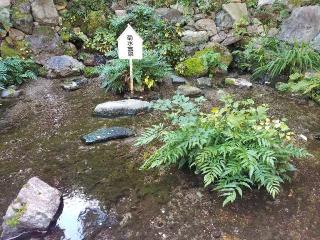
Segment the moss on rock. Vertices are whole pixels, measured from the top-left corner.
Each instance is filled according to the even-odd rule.
[[[179,74],[186,77],[199,77],[204,76],[210,73],[214,74],[218,68],[214,67],[208,67],[204,59],[204,56],[209,53],[219,53],[219,62],[227,66],[229,66],[232,60],[232,56],[228,49],[225,47],[219,44],[211,44],[211,45],[202,50],[196,52],[192,57],[185,60],[179,64],[177,65],[176,69]]]
[[[13,41],[8,37],[1,43],[0,49],[0,53],[1,57],[11,57],[15,56],[24,57],[29,57],[30,55],[29,47],[27,42],[25,40]]]

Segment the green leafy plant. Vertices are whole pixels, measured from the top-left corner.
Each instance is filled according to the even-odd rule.
[[[244,51],[238,51],[234,53],[238,56],[238,63],[239,67],[253,72],[253,78],[259,78],[266,75],[273,79],[281,75],[289,75],[297,72],[302,73],[308,70],[320,70],[320,54],[318,53],[308,45],[304,43],[301,44],[295,43],[291,45],[273,38],[255,38],[245,46]]]
[[[183,45],[180,40],[180,27],[171,24],[162,19],[158,16],[153,8],[142,5],[138,5],[133,8],[127,15],[114,17],[110,21],[110,30],[118,36],[122,33],[127,26],[129,24],[133,26],[135,30],[139,33],[144,40],[144,46],[146,49],[158,51],[161,56],[169,63],[173,65],[183,57],[184,53],[183,49]]]
[[[89,38],[85,39],[84,44],[84,48],[88,50],[95,51],[97,51],[101,53],[105,53],[113,49],[114,48],[117,41],[116,39],[116,35],[108,30],[109,29],[102,28],[98,28],[95,32],[92,38]]]
[[[282,92],[290,92],[298,94],[309,97],[310,98],[319,103],[320,103],[320,74],[313,74],[310,76],[305,76],[302,74],[297,73],[290,76],[288,83],[280,83],[277,85],[277,89]]]
[[[36,67],[35,63],[31,60],[26,60],[16,57],[9,57],[11,58],[0,59],[0,87],[3,88],[7,87],[11,85],[19,85],[23,83],[24,81],[37,78],[36,77]]]
[[[281,184],[286,180],[290,179],[288,173],[295,169],[291,161],[292,158],[300,158],[309,155],[305,150],[295,147],[292,143],[292,133],[284,121],[268,118],[268,108],[265,104],[254,108],[253,100],[234,101],[229,97],[224,97],[224,106],[220,108],[213,108],[210,113],[200,112],[200,105],[204,98],[199,98],[192,102],[187,97],[176,95],[170,100],[159,100],[153,105],[155,109],[166,112],[166,121],[147,129],[137,140],[136,145],[140,146],[152,144],[159,146],[143,164],[141,169],[149,169],[159,167],[168,167],[172,165],[187,166],[203,176],[205,186],[212,185],[224,198],[223,205],[234,202],[238,196],[243,196],[243,189],[249,189],[253,187],[264,188],[274,199],[280,191]]]
[[[146,87],[149,89],[159,82],[170,72],[171,68],[167,63],[154,52],[146,51],[142,60],[133,60],[134,70],[133,75],[134,83],[136,90],[142,90]],[[107,64],[99,68],[98,71],[102,80],[102,87],[106,88],[107,91],[118,92],[124,92],[127,88],[129,80],[129,65],[128,60],[114,59]]]

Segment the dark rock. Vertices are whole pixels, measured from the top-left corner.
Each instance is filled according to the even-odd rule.
[[[83,140],[85,144],[91,144],[95,143],[104,142],[112,140],[126,138],[131,136],[134,135],[133,131],[127,128],[117,127],[112,127],[110,128],[102,128],[95,131],[82,137],[81,139]]]
[[[55,78],[73,76],[79,75],[84,66],[82,63],[70,56],[64,55],[60,56],[56,56],[49,58],[46,62],[44,66],[45,68],[48,72],[48,77],[53,78]]]
[[[17,197],[11,204],[6,212],[2,226],[3,230],[1,237],[2,240],[14,239],[28,235],[32,233],[47,233],[50,224],[58,218],[58,211],[61,204],[62,194],[56,189],[36,177],[33,177],[26,183],[20,191]]]
[[[61,83],[61,87],[65,90],[70,91],[78,90],[79,89],[88,83],[88,81],[87,79],[82,77],[83,78],[78,78],[70,79],[66,81],[62,84]]]
[[[107,102],[97,105],[94,111],[95,115],[101,117],[111,117],[126,116],[135,115],[150,110],[151,105],[149,102],[135,99],[125,99],[127,100],[111,101]]]
[[[297,41],[300,43],[304,42],[309,43],[317,37],[320,33],[320,6],[306,6],[304,7],[300,7],[293,10],[290,17],[282,23],[280,32],[278,36],[279,39],[293,43]]]
[[[85,53],[81,53],[81,58],[84,64],[84,65],[89,66],[96,66],[101,65],[106,63],[106,57],[104,55],[98,54]]]
[[[198,88],[193,86],[187,85],[182,85],[178,87],[177,92],[179,94],[181,94],[187,96],[198,96],[202,94],[201,90]]]

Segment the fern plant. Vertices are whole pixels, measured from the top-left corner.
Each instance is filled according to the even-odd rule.
[[[254,100],[234,101],[229,97],[223,98],[224,106],[220,108],[213,108],[210,113],[204,113],[199,111],[203,98],[197,99],[192,103],[188,97],[177,95],[171,100],[160,100],[153,105],[155,109],[166,112],[166,121],[162,124],[149,127],[138,139],[135,145],[140,146],[152,144],[159,147],[144,163],[141,168],[146,169],[176,165],[181,167],[186,165],[203,176],[205,186],[212,185],[224,198],[223,205],[234,202],[238,196],[242,197],[244,189],[249,189],[253,187],[264,188],[274,199],[280,191],[281,184],[286,180],[290,179],[289,172],[295,169],[291,161],[292,158],[300,158],[309,155],[305,150],[295,147],[292,143],[293,134],[285,122],[275,119],[269,119],[267,112],[269,108],[265,105],[254,107]]]
[[[133,75],[134,85],[137,90],[142,90],[145,88],[149,89],[153,87],[165,77],[171,70],[170,66],[163,60],[154,52],[150,51],[146,51],[143,59],[133,61],[134,69]],[[127,60],[115,59],[97,69],[100,74],[100,77],[102,81],[102,87],[109,91],[120,93],[124,92],[127,88],[129,80],[129,64]]]
[[[0,88],[4,88],[11,85],[21,85],[24,81],[29,80],[35,79],[36,77],[36,67],[35,63],[31,60],[26,60],[16,57],[9,57],[11,58],[0,59]]]

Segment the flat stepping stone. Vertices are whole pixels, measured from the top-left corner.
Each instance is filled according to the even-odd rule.
[[[120,127],[112,127],[110,128],[102,128],[95,131],[86,135],[81,138],[84,143],[88,145],[91,144],[103,142],[106,142],[112,140],[121,139],[129,137],[134,135],[134,133],[131,129]]]
[[[107,102],[97,105],[95,109],[94,110],[95,115],[99,117],[104,117],[108,118],[109,117],[130,116],[150,110],[151,105],[149,102],[135,99],[127,99],[125,100],[115,101],[111,101]]]
[[[198,88],[193,86],[187,85],[180,85],[177,89],[177,93],[185,96],[191,96],[189,97],[198,96],[202,94],[202,93],[201,89]]]

